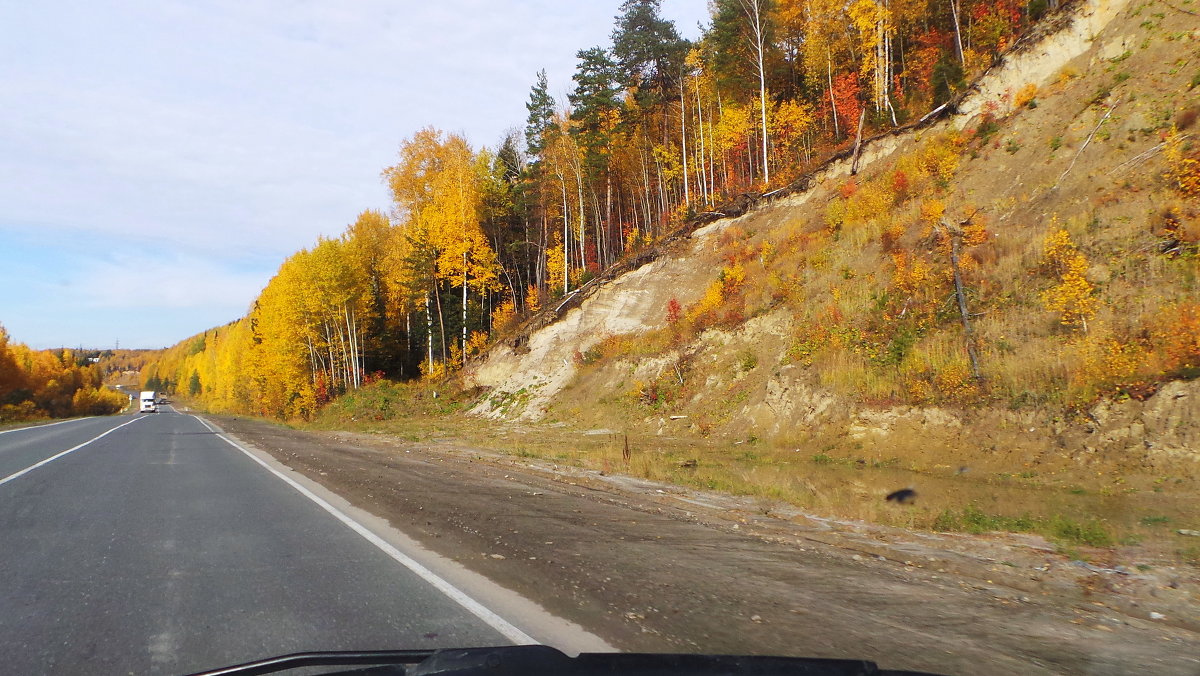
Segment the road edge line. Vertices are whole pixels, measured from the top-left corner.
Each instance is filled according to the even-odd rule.
[[[79,418],[75,418],[39,425],[32,425],[4,430],[0,430],[0,435],[13,432],[17,432],[25,430],[42,429],[49,427],[72,422],[76,422],[95,418],[97,416],[87,416]]]
[[[10,482],[34,470],[55,460],[71,453],[123,427],[134,423],[142,419],[142,417],[136,417],[129,421],[121,424],[106,431],[97,436],[69,449],[60,452],[52,456],[12,474],[0,479],[0,485]]]
[[[290,477],[274,468],[250,451],[231,439],[198,416],[192,414],[194,418],[211,430],[216,436],[240,451],[271,473],[288,484],[379,549],[498,632],[518,645],[539,644],[536,640],[423,565],[402,552],[351,517]]]

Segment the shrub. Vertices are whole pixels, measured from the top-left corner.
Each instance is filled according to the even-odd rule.
[[[673,325],[677,323],[680,319],[682,310],[679,301],[673,297],[667,302],[666,313],[666,320],[668,324]]]
[[[1041,293],[1041,300],[1047,310],[1059,313],[1061,324],[1068,326],[1081,326],[1086,333],[1087,321],[1095,316],[1099,300],[1094,296],[1094,287],[1085,277],[1088,267],[1087,259],[1076,247],[1066,230],[1058,229],[1047,237],[1043,246],[1043,265],[1057,274],[1058,283]]]
[[[1038,89],[1035,83],[1028,83],[1018,90],[1014,98],[1014,107],[1018,108],[1027,106],[1035,101]]]
[[[1164,366],[1167,374],[1188,377],[1200,376],[1200,302],[1188,302],[1175,304],[1162,309],[1161,318],[1151,337],[1164,355]]]
[[[1200,158],[1196,152],[1189,152],[1184,148],[1182,136],[1178,132],[1178,128],[1173,128],[1167,137],[1164,152],[1168,166],[1165,176],[1181,192],[1190,197],[1200,197]]]

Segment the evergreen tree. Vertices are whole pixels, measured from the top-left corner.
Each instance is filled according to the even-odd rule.
[[[531,91],[529,100],[526,105],[528,113],[526,132],[526,139],[528,151],[532,157],[539,158],[548,143],[547,133],[553,125],[553,120],[555,113],[555,101],[549,93],[546,71],[543,69],[537,73],[537,81]]]
[[[678,85],[679,75],[688,47],[688,42],[680,37],[673,22],[662,17],[660,11],[661,0],[625,0],[621,6],[621,14],[616,17],[616,27],[612,35],[613,47],[612,51],[626,87],[636,87],[643,107],[671,97]],[[652,92],[655,98],[647,98]]]
[[[577,87],[569,96],[572,106],[571,118],[576,124],[571,128],[584,150],[586,168],[589,179],[593,180],[606,169],[610,136],[618,117],[619,106],[617,81],[619,76],[616,65],[602,48],[594,47],[577,53],[579,64],[573,78]]]

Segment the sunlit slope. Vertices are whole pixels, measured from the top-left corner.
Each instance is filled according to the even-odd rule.
[[[932,461],[953,447],[1018,448],[1030,458],[1060,445],[1076,455],[1119,453],[1126,463],[1171,463],[1196,454],[1200,390],[1191,381],[1200,366],[1200,300],[1196,246],[1200,233],[1196,131],[1200,44],[1193,17],[1165,6],[1103,2],[1082,4],[1073,23],[1030,46],[985,77],[955,116],[935,126],[877,141],[865,148],[855,177],[846,159],[817,172],[810,189],[699,229],[671,252],[606,284],[557,322],[499,347],[467,374],[470,384],[489,388],[474,413],[496,417],[557,420],[666,433],[682,431],[872,448],[902,444]]]

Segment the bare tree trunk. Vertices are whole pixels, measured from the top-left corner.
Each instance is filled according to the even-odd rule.
[[[961,34],[961,29],[959,16],[960,8],[960,0],[949,0],[953,19],[955,34],[955,41],[957,53],[960,62],[965,68],[965,60]]]
[[[827,47],[827,81],[831,104],[831,108],[835,131],[834,138],[836,139],[840,134],[838,119],[838,113],[836,105],[836,99],[834,95],[834,90],[832,78],[832,71],[831,56]]]
[[[942,224],[950,237],[951,245],[950,256],[955,287],[956,298],[962,324],[964,331],[966,347],[973,375],[976,380],[980,380],[981,376],[975,342],[961,277],[959,262],[959,251],[962,235],[960,228],[951,226],[947,221],[943,220]]]
[[[684,197],[685,205],[690,205],[690,190],[688,170],[687,139],[685,97],[686,99],[686,78],[685,73],[681,70],[680,93],[680,107],[681,145],[682,167],[684,186]]]
[[[439,335],[441,346],[442,361],[444,364],[448,353],[445,328],[443,308],[440,298],[440,292],[439,285],[435,277],[433,281],[434,291],[434,298],[438,313]]]
[[[565,179],[560,173],[560,185],[562,196],[563,218],[563,231],[562,242],[564,258],[563,272],[564,290],[564,295],[570,291],[569,282],[570,239],[569,232],[569,214],[567,193],[565,187]]]
[[[348,304],[343,302],[343,316],[346,327],[349,344],[349,361],[351,369],[349,375],[349,385],[354,388],[357,388],[359,384],[358,371],[358,358],[355,332],[352,326],[351,312]]]
[[[858,122],[855,140],[851,170],[851,175],[856,175],[857,171],[860,154],[862,133],[866,115],[866,107],[864,107],[860,114],[860,118]]]
[[[742,8],[748,19],[751,32],[752,41],[751,46],[756,57],[756,68],[758,73],[760,89],[761,145],[762,154],[761,161],[761,168],[764,184],[769,184],[767,109],[765,89],[765,38],[762,11],[762,0],[740,0]]]
[[[433,351],[432,318],[430,299],[430,293],[426,291],[424,299],[425,303],[427,338],[428,364],[429,369],[427,373],[432,373],[433,369]]]
[[[327,320],[322,322],[325,330],[327,350],[329,355],[329,368],[331,376],[331,384],[336,387],[338,383],[338,373],[336,367],[336,358],[334,352],[333,343],[328,322]]]

